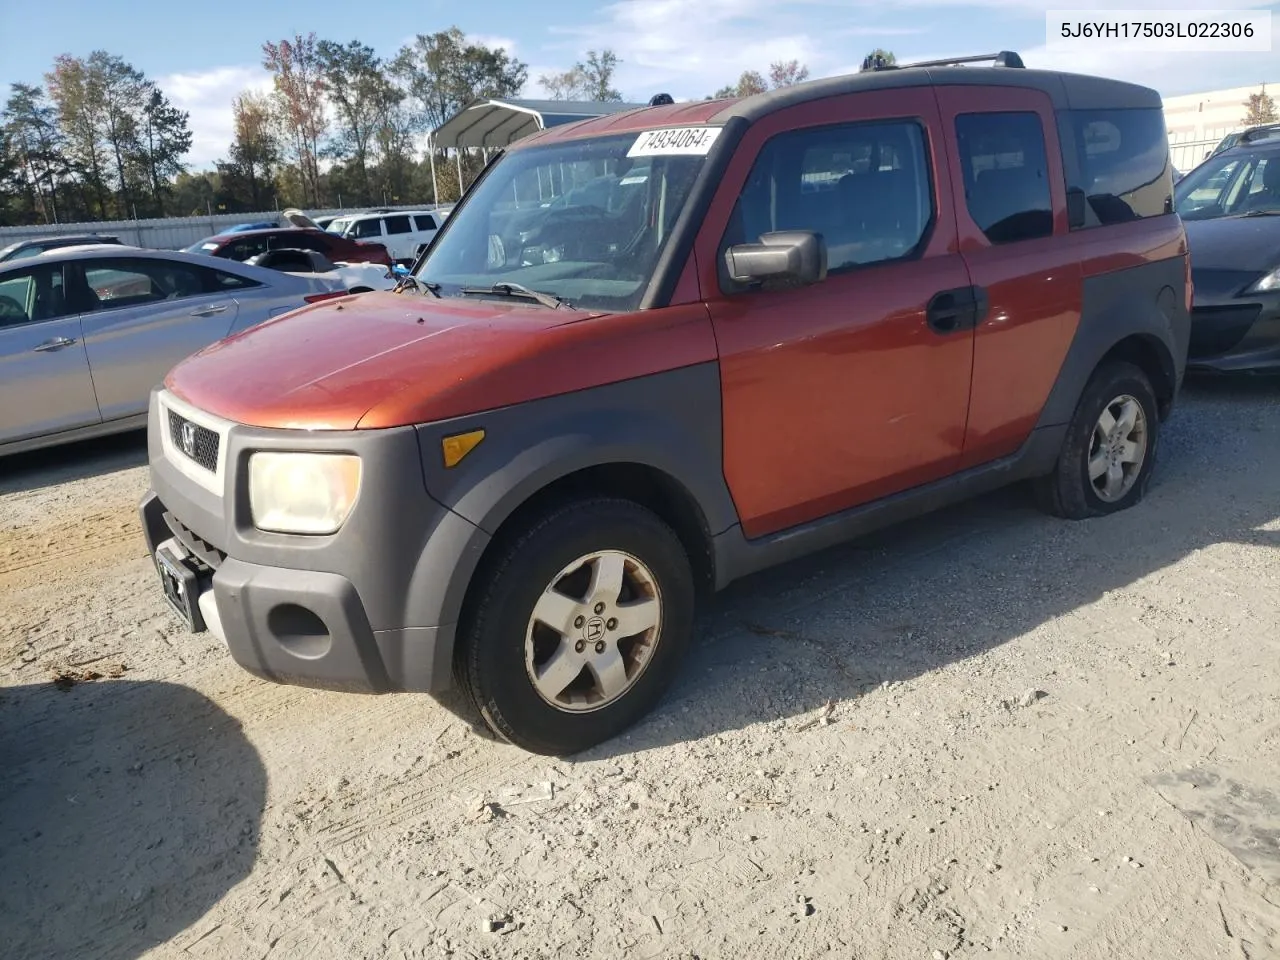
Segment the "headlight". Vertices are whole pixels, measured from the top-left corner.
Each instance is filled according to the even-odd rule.
[[[1265,276],[1249,287],[1246,293],[1258,293],[1280,291],[1280,267]]]
[[[321,535],[335,533],[345,522],[357,497],[361,479],[361,461],[357,456],[322,453],[254,452],[249,458],[249,499],[253,523],[258,529],[280,533]]]

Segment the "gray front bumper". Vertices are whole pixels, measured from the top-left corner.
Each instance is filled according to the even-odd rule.
[[[234,660],[249,671],[272,680],[300,685],[369,692],[408,691],[437,692],[450,686],[454,636],[466,586],[489,537],[478,528],[426,494],[418,443],[414,429],[340,432],[271,431],[233,426],[226,436],[225,489],[219,494],[192,481],[189,464],[178,470],[160,439],[157,402],[153,397],[149,436],[151,486],[139,508],[149,550],[166,543],[198,573],[197,604],[209,630],[224,641]],[[248,454],[254,450],[340,450],[359,454],[365,467],[357,504],[341,530],[332,536],[288,536],[257,531],[249,521],[247,490],[242,488]]]

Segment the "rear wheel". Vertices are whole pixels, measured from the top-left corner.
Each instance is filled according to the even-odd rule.
[[[1082,519],[1104,515],[1131,507],[1145,496],[1155,462],[1160,423],[1157,402],[1149,378],[1139,367],[1125,362],[1111,362],[1100,367],[1088,382],[1069,425],[1054,472],[1035,481],[1037,499],[1045,511],[1067,519]]]
[[[455,666],[459,680],[489,727],[497,736],[532,752],[555,755],[574,754],[616,736],[650,711],[672,680],[693,633],[694,581],[686,553],[674,532],[653,513],[627,500],[598,499],[568,504],[543,515],[502,546],[494,563],[487,565],[460,639]]]

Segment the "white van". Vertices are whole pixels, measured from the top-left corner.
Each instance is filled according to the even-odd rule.
[[[327,231],[352,240],[373,240],[384,245],[394,260],[405,263],[414,261],[419,249],[434,237],[445,215],[439,211],[419,210],[376,210],[360,214],[339,216],[328,225]]]

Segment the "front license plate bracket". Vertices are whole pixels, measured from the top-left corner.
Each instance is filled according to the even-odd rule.
[[[155,561],[165,598],[188,630],[193,633],[202,632],[207,628],[197,604],[200,588],[198,574],[183,559],[173,554],[167,546],[162,546],[156,550]]]

